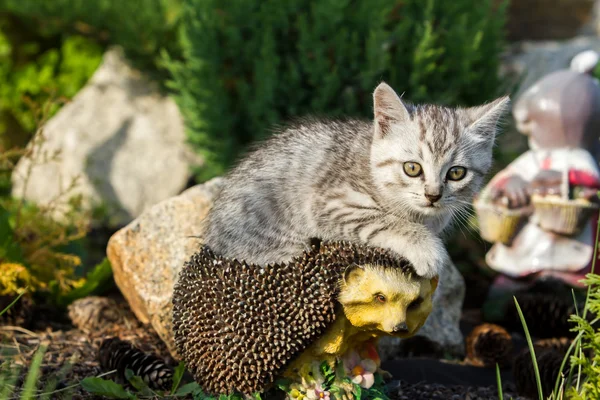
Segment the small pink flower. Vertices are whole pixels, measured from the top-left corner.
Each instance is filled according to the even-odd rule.
[[[367,358],[361,360],[359,354],[353,350],[344,355],[344,367],[346,374],[350,376],[353,383],[359,384],[362,388],[368,389],[374,385],[374,374],[377,369],[377,365],[374,360]]]
[[[330,392],[328,391],[321,390],[317,388],[309,390],[308,390],[306,395],[307,399],[314,400],[330,400]]]

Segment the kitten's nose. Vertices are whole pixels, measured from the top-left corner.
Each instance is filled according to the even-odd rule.
[[[442,196],[441,194],[431,194],[425,193],[425,197],[432,203],[434,203],[438,201]]]
[[[396,333],[408,333],[409,331],[408,327],[406,323],[407,322],[404,322],[400,323],[393,328],[393,332]]]

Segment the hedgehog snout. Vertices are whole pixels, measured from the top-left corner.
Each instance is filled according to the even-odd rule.
[[[392,332],[395,333],[408,333],[409,331],[409,329],[407,323],[404,321],[400,323],[393,327]]]
[[[403,334],[409,333],[410,330],[407,323],[406,316],[404,313],[395,313],[392,317],[389,313],[387,317],[382,316],[383,322],[381,325],[381,330],[388,334],[394,335]]]

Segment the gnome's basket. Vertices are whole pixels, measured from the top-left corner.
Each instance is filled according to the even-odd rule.
[[[526,213],[521,209],[510,209],[504,206],[482,201],[475,201],[474,207],[478,217],[480,236],[485,240],[492,243],[499,242],[505,244],[510,244],[517,232],[524,219]]]
[[[573,200],[567,199],[557,196],[539,196],[533,195],[532,201],[537,219],[541,227],[546,230],[561,234],[570,235],[576,235],[580,233],[594,213],[598,211],[599,207],[597,204],[581,200]]]

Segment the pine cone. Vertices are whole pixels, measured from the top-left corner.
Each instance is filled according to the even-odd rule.
[[[553,391],[558,377],[561,372],[560,368],[566,353],[554,347],[559,342],[556,342],[547,347],[542,347],[534,344],[534,348],[541,381],[544,398],[547,398]],[[515,358],[513,366],[513,372],[518,394],[522,396],[533,398],[538,398],[538,392],[535,374],[529,349],[525,349]],[[568,375],[570,366],[568,360],[562,372],[564,376]],[[548,345],[547,343],[542,345]]]
[[[115,338],[111,338],[103,341],[100,347],[98,357],[101,368],[105,371],[117,370],[116,377],[117,382],[122,383],[127,383],[125,372],[128,368],[132,371],[134,376],[139,376],[151,389],[165,390],[171,387],[172,383],[173,371],[163,360],[153,355],[147,354],[135,347],[131,343]]]
[[[542,338],[569,337],[574,337],[574,333],[570,331],[574,326],[569,320],[570,316],[575,313],[575,307],[572,299],[564,296],[558,296],[546,293],[524,293],[515,295],[522,311],[529,331],[533,337]],[[505,326],[516,331],[522,332],[522,324],[517,311],[514,302],[510,301],[505,311]],[[578,305],[579,310],[583,310],[583,305]]]
[[[572,339],[564,337],[560,338],[554,338],[544,339],[538,340],[533,343],[537,353],[538,349],[542,350],[540,351],[547,350],[554,350],[559,352],[565,355],[567,351],[572,342]]]
[[[466,340],[467,361],[473,365],[485,367],[492,367],[499,364],[501,368],[509,363],[513,349],[513,343],[510,334],[503,328],[497,325],[485,323],[478,326],[470,333]]]

